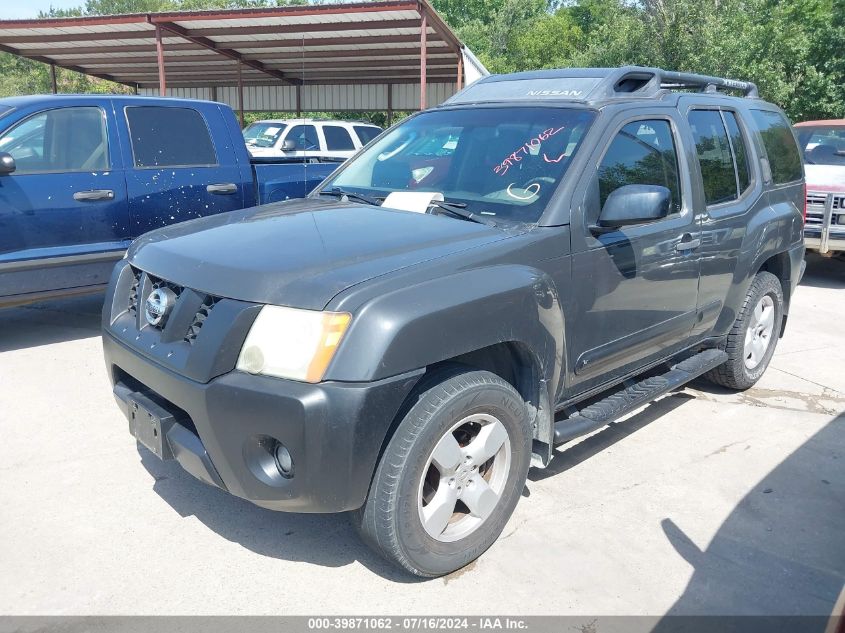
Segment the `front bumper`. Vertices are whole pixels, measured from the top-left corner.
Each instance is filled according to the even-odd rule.
[[[823,253],[832,252],[840,252],[845,251],[845,234],[830,233],[823,238],[822,231],[807,229],[805,232],[805,244],[807,248],[817,250]]]
[[[340,512],[356,509],[364,503],[375,467],[390,426],[402,404],[422,374],[423,370],[373,383],[325,383],[313,385],[232,371],[204,383],[188,379],[139,354],[106,331],[103,335],[104,352],[117,403],[129,419],[133,400],[142,395],[171,416],[175,423],[167,434],[170,452],[188,472],[202,480],[268,509],[299,512]],[[294,459],[293,477],[267,477],[258,459],[269,438],[285,445]]]

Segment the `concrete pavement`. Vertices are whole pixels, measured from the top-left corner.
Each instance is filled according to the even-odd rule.
[[[786,334],[763,381],[739,395],[700,382],[655,403],[625,421],[562,449],[548,470],[531,472],[525,494],[501,539],[479,561],[449,577],[421,583],[396,571],[361,546],[344,516],[286,515],[263,510],[197,482],[173,463],[162,463],[136,445],[111,397],[97,336],[101,296],[0,311],[0,614],[649,614],[828,614],[845,583],[845,307],[845,262],[811,258],[807,276],[797,293]]]

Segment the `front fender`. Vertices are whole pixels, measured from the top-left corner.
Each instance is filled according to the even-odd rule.
[[[519,265],[497,265],[458,272],[387,293],[373,298],[356,311],[351,325],[326,376],[327,380],[350,381],[373,381],[421,368],[499,343],[515,342],[524,345],[532,354],[542,377],[553,386],[558,382],[563,351],[563,318],[556,289],[550,277],[537,269]]]

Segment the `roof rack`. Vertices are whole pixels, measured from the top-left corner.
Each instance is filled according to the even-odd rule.
[[[672,89],[695,89],[704,93],[717,94],[722,90],[739,91],[746,97],[759,98],[756,85],[750,82],[682,72],[668,71],[658,68],[635,66],[626,66],[619,68],[569,68],[532,71],[483,77],[446,101],[445,104],[497,101],[557,100],[568,101],[597,102],[625,98],[655,98]]]
[[[680,89],[698,88],[701,92],[715,93],[722,89],[741,91],[745,97],[755,98],[759,97],[757,86],[751,82],[683,72],[669,71],[657,68],[634,66],[627,66],[609,71],[590,96],[594,98],[602,94],[608,97],[624,94],[651,95],[662,89]]]

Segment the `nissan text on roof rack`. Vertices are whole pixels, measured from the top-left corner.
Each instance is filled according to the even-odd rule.
[[[785,327],[793,294],[803,272],[803,170],[790,124],[778,108],[758,98],[755,84],[650,68],[547,70],[480,79],[439,107],[417,114],[384,133],[305,198],[193,221],[139,238],[113,274],[103,315],[104,354],[116,398],[136,439],[162,459],[174,459],[200,480],[264,507],[292,512],[349,512],[362,536],[376,551],[412,574],[429,578],[452,572],[478,557],[499,537],[522,492],[529,467],[548,466],[557,447],[594,431],[701,375],[731,389],[746,389],[762,377]]]

